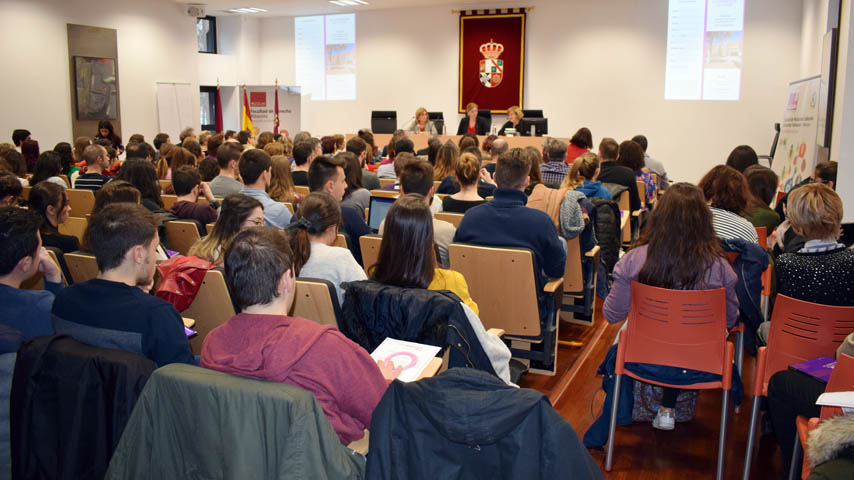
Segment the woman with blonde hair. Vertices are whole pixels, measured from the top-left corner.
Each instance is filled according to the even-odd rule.
[[[439,134],[435,125],[429,118],[427,110],[423,107],[418,107],[412,120],[408,123],[404,129],[408,133],[416,134],[421,133],[426,133],[430,135],[434,135]]]
[[[434,180],[442,180],[449,176],[454,176],[456,172],[456,167],[459,159],[460,153],[459,149],[452,141],[448,140],[439,150],[436,159],[434,174]]]
[[[293,140],[289,137],[282,135],[275,142],[282,144],[284,149],[284,155],[290,159],[293,155]]]
[[[521,109],[517,106],[510,106],[507,111],[508,121],[504,123],[498,133],[499,136],[504,136],[506,133],[506,129],[511,128],[517,131],[516,135],[520,135],[523,133],[519,131],[519,125],[524,115]]]
[[[600,172],[598,156],[589,152],[581,155],[575,159],[569,172],[562,182],[561,187],[580,191],[590,198],[596,197],[611,200],[612,197],[609,191],[601,185],[597,179]]]
[[[270,157],[284,155],[285,149],[284,145],[276,142],[272,142],[266,144],[263,149]]]
[[[273,200],[280,202],[296,203],[296,198],[295,189],[291,172],[290,163],[287,157],[283,155],[276,155],[271,157],[272,162],[271,169],[271,177],[269,186],[267,192]],[[270,146],[269,143],[265,148]]]
[[[459,213],[464,213],[469,209],[478,205],[485,203],[485,201],[478,193],[478,181],[480,177],[480,161],[471,153],[466,152],[461,155],[457,164],[455,171],[456,178],[460,188],[458,192],[444,198],[442,202],[444,212]]]
[[[466,104],[465,115],[460,121],[457,132],[457,135],[462,135],[468,133],[475,135],[486,135],[491,127],[490,122],[487,118],[478,116],[479,109],[477,104],[473,102]]]

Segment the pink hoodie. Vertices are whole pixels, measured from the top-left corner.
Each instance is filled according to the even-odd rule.
[[[273,315],[257,315],[240,313],[210,332],[203,342],[200,366],[236,375],[285,383],[302,388],[314,394],[341,441],[345,445],[362,438],[364,429],[369,427],[372,413],[388,386],[376,363],[363,348],[348,339],[332,326],[323,326],[307,319]]]

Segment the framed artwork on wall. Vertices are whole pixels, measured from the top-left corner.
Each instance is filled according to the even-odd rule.
[[[76,108],[78,120],[90,120],[113,119],[117,118],[117,78],[114,58],[102,58],[79,56],[74,56],[75,76]]]

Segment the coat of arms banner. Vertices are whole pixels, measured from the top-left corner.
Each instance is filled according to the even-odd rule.
[[[480,12],[460,11],[460,35],[458,108],[460,113],[464,113],[466,105],[470,102],[476,103],[480,109],[487,109],[495,113],[506,113],[508,108],[515,105],[522,108],[524,63],[525,31],[526,14],[525,8]]]

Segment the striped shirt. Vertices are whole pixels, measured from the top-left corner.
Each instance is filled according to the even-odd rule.
[[[96,192],[105,184],[109,182],[112,178],[96,173],[86,173],[78,176],[74,184],[74,189],[87,189]]]
[[[713,227],[718,237],[722,239],[740,239],[754,243],[758,243],[758,237],[754,226],[746,219],[732,212],[714,207],[710,207],[712,217]]]

